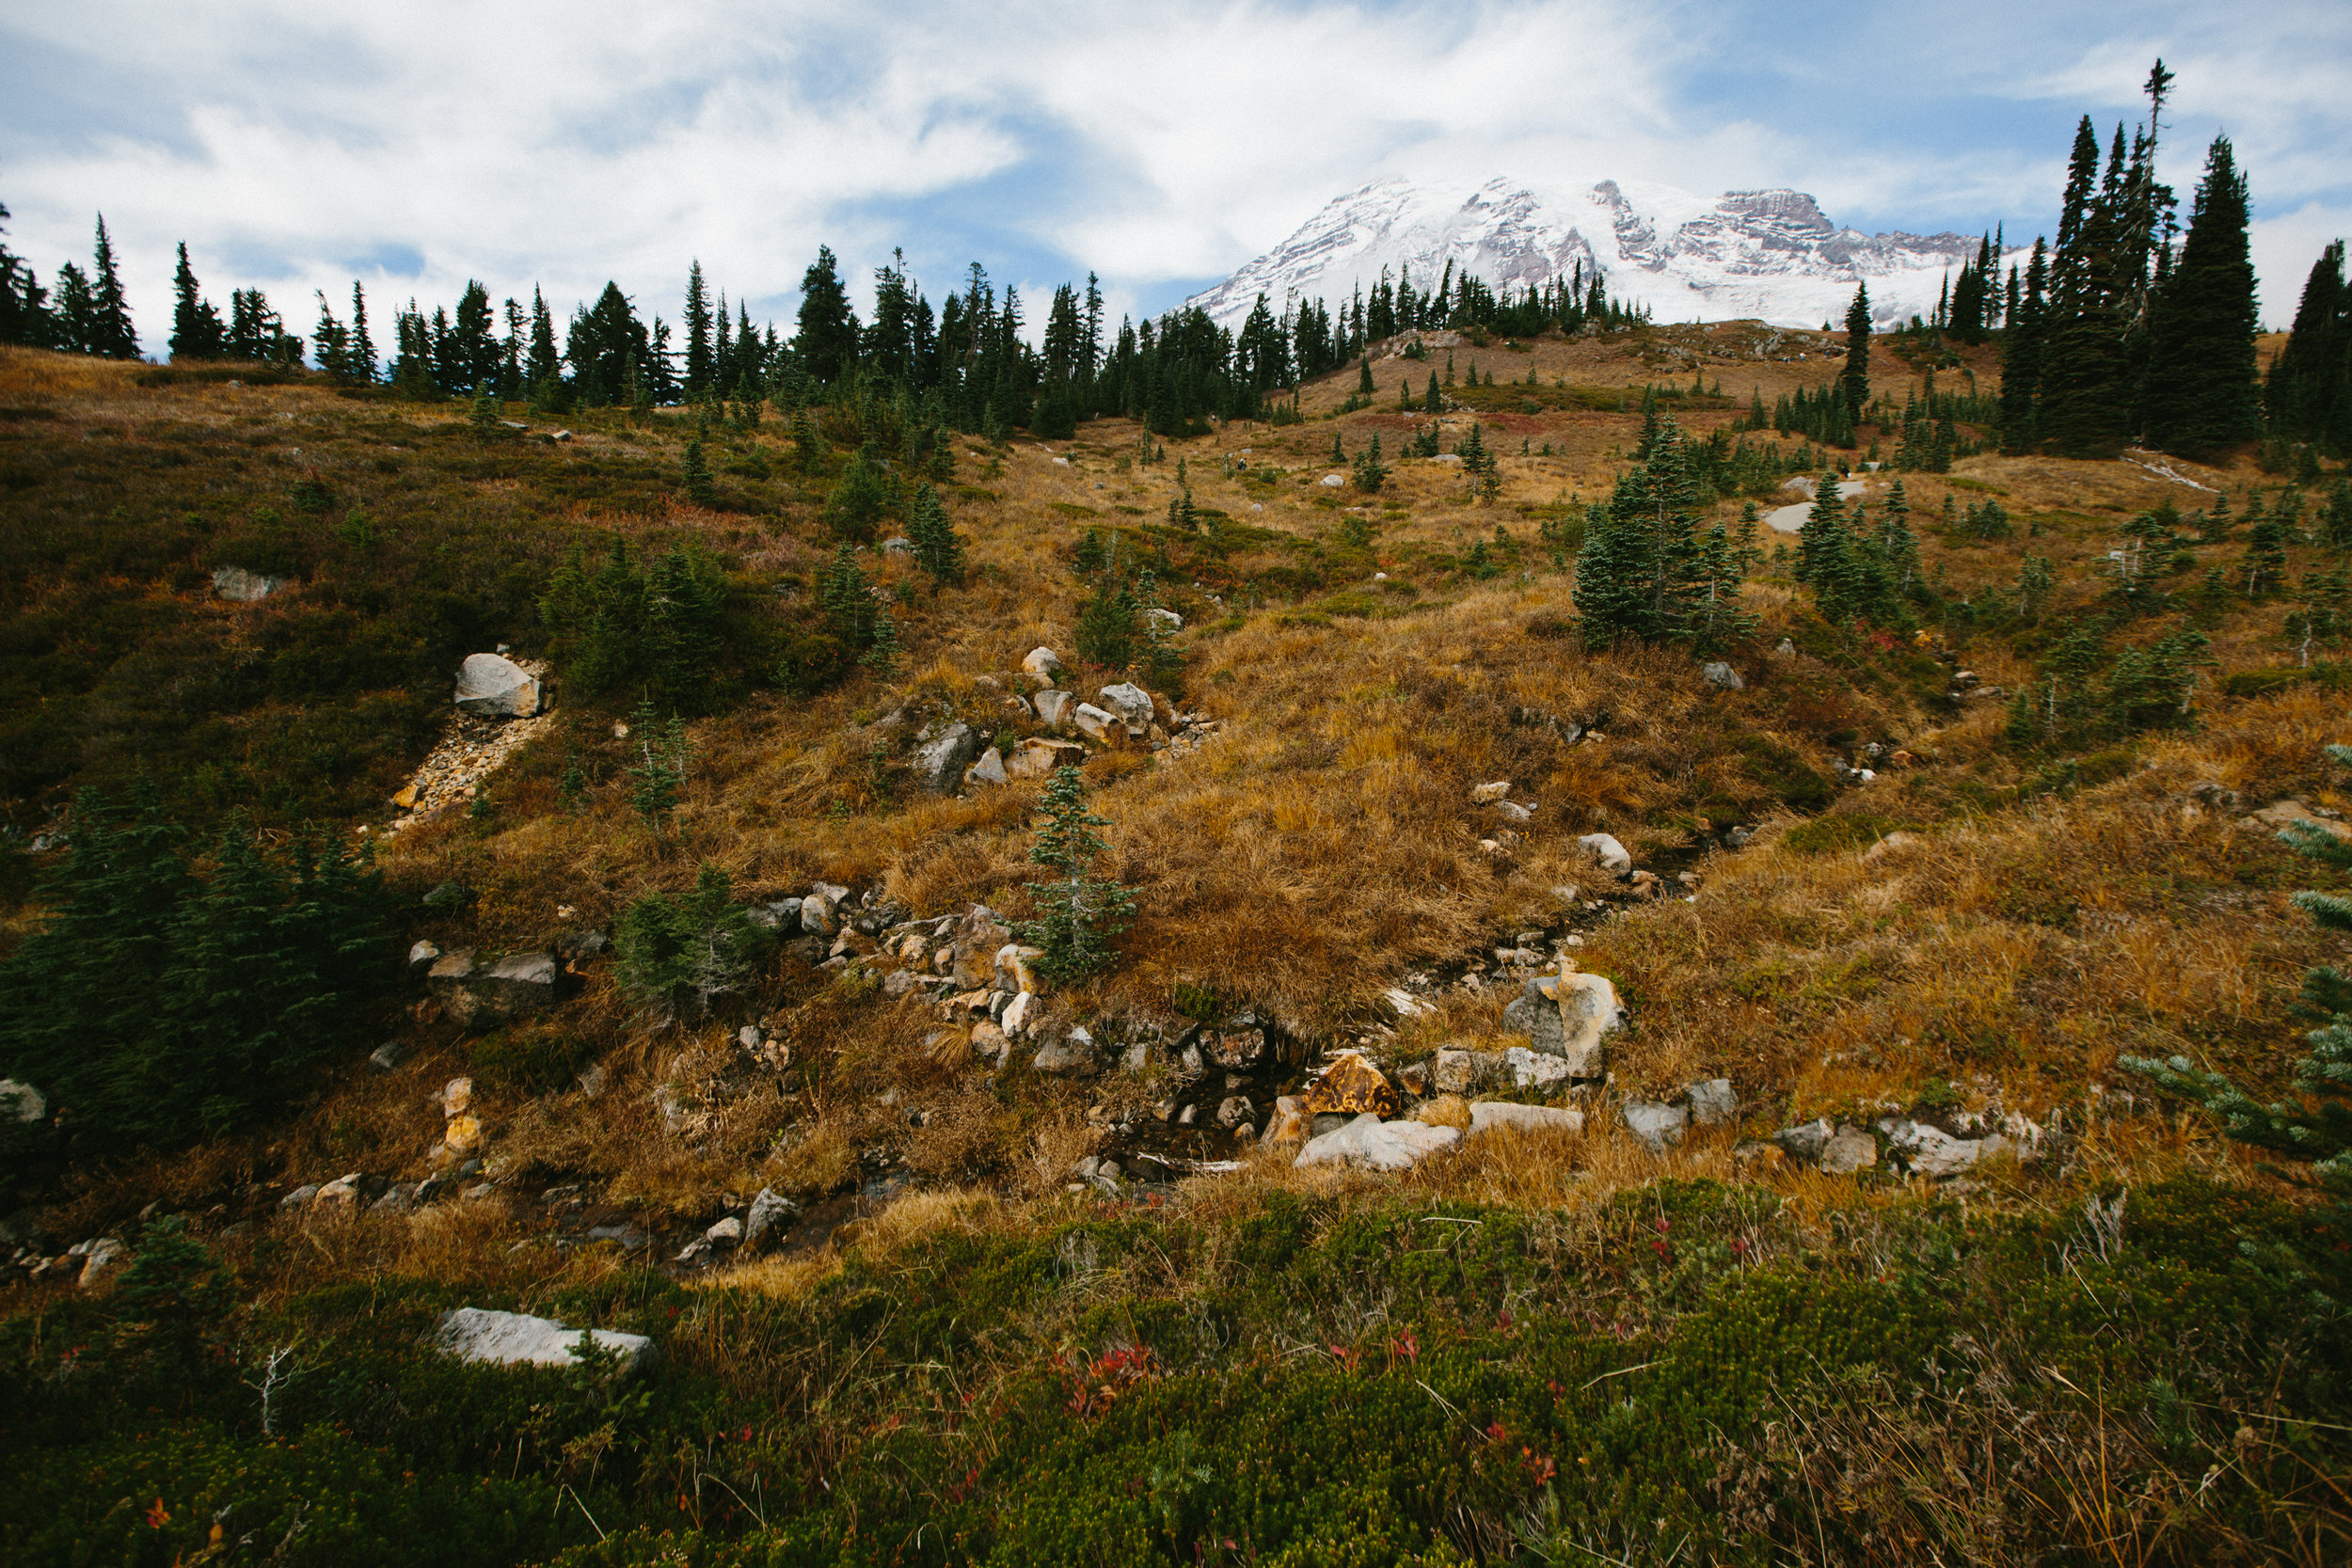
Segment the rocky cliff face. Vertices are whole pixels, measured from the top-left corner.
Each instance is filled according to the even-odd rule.
[[[1262,292],[1273,304],[1319,295],[1333,302],[1389,276],[1409,275],[1417,289],[1433,289],[1446,267],[1517,288],[1598,268],[1614,294],[1649,306],[1660,322],[1760,318],[1777,325],[1802,327],[1841,318],[1857,281],[1868,283],[1876,317],[1883,325],[1931,311],[1943,281],[1975,254],[1978,238],[1956,233],[1868,235],[1834,224],[1810,195],[1792,190],[1733,191],[1710,199],[1666,186],[1612,181],[1549,189],[1499,177],[1467,195],[1388,179],[1338,198],[1284,242],[1193,300],[1224,324],[1238,324]]]

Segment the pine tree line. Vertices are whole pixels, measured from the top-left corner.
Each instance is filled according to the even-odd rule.
[[[115,358],[136,358],[138,345],[114,248],[102,213],[97,218],[91,266],[87,270],[70,260],[59,268],[54,292],[43,287],[30,265],[0,244],[0,341]],[[7,208],[0,204],[0,226],[9,217]]]

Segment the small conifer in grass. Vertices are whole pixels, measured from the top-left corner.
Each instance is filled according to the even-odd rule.
[[[659,720],[650,697],[642,700],[629,721],[630,738],[636,742],[640,759],[625,771],[631,806],[645,821],[659,843],[681,799],[691,760],[691,749],[682,720],[674,715],[664,722]]]
[[[859,662],[886,683],[898,675],[901,648],[897,631],[896,620],[887,607],[878,607],[874,613],[871,642]]]
[[[1122,670],[1133,660],[1137,632],[1138,606],[1125,583],[1114,581],[1117,574],[1106,571],[1098,580],[1093,595],[1081,608],[1073,637],[1078,657],[1083,661],[1116,671]]]
[[[688,441],[684,453],[682,474],[685,491],[690,499],[700,505],[708,505],[713,498],[711,478],[705,460],[702,441],[697,438]]]
[[[722,869],[707,863],[700,866],[692,892],[675,897],[654,893],[631,902],[614,926],[615,973],[625,990],[661,1020],[691,1021],[705,1016],[715,1000],[740,990],[752,978],[765,937],[732,897],[731,880]]]
[[[1390,471],[1382,460],[1381,437],[1375,430],[1369,445],[1354,464],[1353,482],[1357,488],[1367,493],[1375,493],[1383,486]]]
[[[1424,402],[1424,411],[1432,415],[1441,414],[1443,407],[1443,400],[1436,371],[1432,371],[1429,374]]]
[[[1373,376],[1368,355],[1359,363],[1359,378],[1357,390],[1359,395],[1368,398],[1375,394],[1376,390]]]
[[[2241,570],[2249,599],[2258,599],[2279,591],[2284,584],[2286,562],[2284,528],[2275,516],[2265,516],[2251,527]]]
[[[488,436],[496,434],[501,412],[501,406],[490,383],[485,380],[478,386],[471,405],[469,417],[472,427],[480,436]]]
[[[861,650],[870,642],[875,607],[870,583],[857,562],[853,546],[845,541],[837,546],[835,554],[820,578],[818,600],[835,638],[851,650]]]
[[[1091,576],[1102,569],[1106,559],[1104,544],[1099,530],[1089,527],[1081,537],[1073,551],[1073,567],[1081,576]]]
[[[909,515],[910,534],[916,563],[939,583],[960,584],[965,572],[961,540],[954,530],[932,484],[927,482],[918,486]]]
[[[803,474],[812,474],[821,470],[824,455],[824,445],[814,420],[805,406],[795,409],[790,424],[796,467]]]
[[[1019,940],[1041,950],[1036,967],[1049,978],[1065,984],[1106,969],[1116,956],[1111,943],[1134,918],[1135,895],[1115,880],[1095,875],[1095,863],[1109,847],[1094,831],[1108,822],[1089,811],[1087,784],[1077,767],[1059,768],[1040,800],[1041,817],[1029,860],[1057,874],[1051,880],[1027,884],[1036,916],[1016,926]]]
[[[845,469],[828,499],[823,515],[837,539],[859,544],[871,542],[881,520],[893,504],[892,484],[872,441],[862,446]]]

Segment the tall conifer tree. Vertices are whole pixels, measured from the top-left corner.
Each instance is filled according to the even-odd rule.
[[[1871,316],[1867,286],[1859,284],[1846,317],[1847,351],[1839,380],[1851,418],[1861,419],[1868,395],[1868,363],[1871,331]]]
[[[91,278],[91,322],[87,351],[103,356],[126,359],[138,357],[138,343],[107,228],[101,214],[96,224],[93,273]]]
[[[2261,434],[2260,393],[2254,341],[2257,324],[2254,274],[2248,243],[2248,193],[2227,137],[2215,138],[2178,261],[2154,305],[2145,405],[2145,439],[2161,450],[2192,456],[2211,454]]]

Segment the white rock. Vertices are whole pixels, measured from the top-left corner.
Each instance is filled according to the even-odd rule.
[[[1121,683],[1102,689],[1098,695],[1104,706],[1115,712],[1131,727],[1140,728],[1150,725],[1153,717],[1153,705],[1150,694],[1132,683]]]
[[[1789,1157],[1806,1163],[1818,1163],[1836,1133],[1836,1128],[1823,1117],[1809,1123],[1785,1128],[1774,1133],[1772,1139]]]
[[[769,1188],[764,1188],[752,1199],[743,1232],[743,1243],[748,1247],[757,1247],[797,1220],[801,1211],[797,1203]]]
[[[1940,1179],[1961,1175],[1976,1166],[1990,1142],[1996,1148],[2006,1144],[1997,1134],[1988,1140],[1960,1140],[1931,1125],[1887,1117],[1879,1123],[1880,1131],[1887,1135],[1889,1146],[1912,1173]]]
[[[991,746],[984,751],[977,761],[964,770],[963,781],[966,785],[993,785],[1005,784],[1008,777],[1002,756],[997,748]]]
[[[813,893],[800,900],[799,924],[802,931],[808,935],[826,936],[834,934],[835,929],[835,920],[832,902],[820,894]]]
[[[214,590],[219,597],[237,603],[251,603],[260,601],[285,585],[285,579],[261,575],[235,566],[225,566],[215,570],[212,579]]]
[[[1508,800],[1496,801],[1496,813],[1505,820],[1517,824],[1524,824],[1532,820],[1533,813],[1529,807]]]
[[[1744,681],[1734,668],[1726,661],[1714,661],[1704,665],[1701,677],[1708,685],[1724,689],[1736,691],[1744,689]]]
[[[1512,786],[1511,781],[1504,780],[1486,783],[1473,786],[1470,793],[1470,803],[1479,805],[1491,804],[1505,799]]]
[[[1683,1105],[1629,1100],[1622,1107],[1623,1119],[1634,1135],[1654,1153],[1662,1153],[1668,1146],[1681,1141],[1690,1120],[1689,1111]]]
[[[1152,607],[1145,610],[1146,621],[1159,627],[1162,631],[1170,632],[1181,630],[1184,624],[1181,614],[1163,608]]]
[[[1422,1016],[1434,1015],[1438,1010],[1433,1005],[1401,988],[1391,988],[1382,993],[1382,1000],[1402,1019]]]
[[[1124,737],[1124,723],[1118,716],[1091,705],[1081,703],[1071,716],[1076,727],[1089,737],[1113,745]]]
[[[1331,488],[1337,488],[1343,486],[1346,482],[1345,477],[1340,474],[1334,473],[1324,477],[1319,483],[1323,487]]]
[[[39,1122],[46,1117],[46,1097],[34,1085],[10,1078],[0,1078],[0,1120],[10,1120],[26,1124]]]
[[[541,694],[537,679],[508,659],[495,654],[474,654],[465,658],[458,680],[453,703],[460,711],[476,716],[495,718],[530,717],[540,711]]]
[[[1581,836],[1578,842],[1581,847],[1594,856],[1606,870],[1620,877],[1628,875],[1633,870],[1629,854],[1613,835],[1602,832]]]
[[[1005,1035],[1010,1037],[1018,1037],[1026,1031],[1040,1006],[1033,992],[1022,991],[1012,997],[996,1022]]]
[[[1050,727],[1059,727],[1069,721],[1075,700],[1073,694],[1066,690],[1049,689],[1039,691],[1033,700],[1036,712],[1041,721]]]
[[[742,1220],[734,1215],[727,1215],[710,1226],[704,1234],[704,1240],[715,1245],[739,1243],[743,1239],[744,1227]]]
[[[1720,1078],[1692,1084],[1686,1088],[1686,1099],[1694,1123],[1701,1127],[1709,1127],[1729,1121],[1737,1116],[1738,1100],[1729,1080]]]
[[[565,1368],[575,1365],[581,1332],[566,1328],[560,1321],[498,1310],[460,1307],[440,1318],[437,1337],[439,1347],[463,1360],[479,1364],[523,1365]],[[600,1349],[616,1354],[623,1373],[636,1371],[656,1354],[649,1337],[607,1330],[590,1330],[587,1337]]]
[[[1502,1061],[1512,1075],[1514,1086],[1520,1088],[1549,1088],[1569,1083],[1576,1075],[1566,1060],[1557,1055],[1532,1051],[1524,1047],[1512,1046],[1502,1053]]]
[[[1057,655],[1048,647],[1041,646],[1034,649],[1024,658],[1022,666],[1025,673],[1044,680],[1050,685],[1058,675],[1062,666]]]
[[[1470,1134],[1502,1129],[1523,1131],[1564,1131],[1581,1133],[1584,1120],[1582,1113],[1577,1110],[1498,1101],[1477,1101],[1470,1105]]]
[[[77,1284],[82,1288],[90,1288],[98,1284],[127,1259],[127,1250],[119,1240],[109,1237],[101,1237],[88,1243]]]
[[[1461,1136],[1459,1129],[1406,1121],[1384,1122],[1375,1115],[1367,1111],[1340,1128],[1309,1140],[1294,1162],[1295,1165],[1351,1164],[1377,1170],[1403,1170],[1454,1145]]]
[[[1840,1126],[1822,1148],[1820,1157],[1820,1167],[1826,1173],[1835,1175],[1851,1174],[1875,1165],[1878,1158],[1876,1139],[1867,1132],[1848,1126]]]

